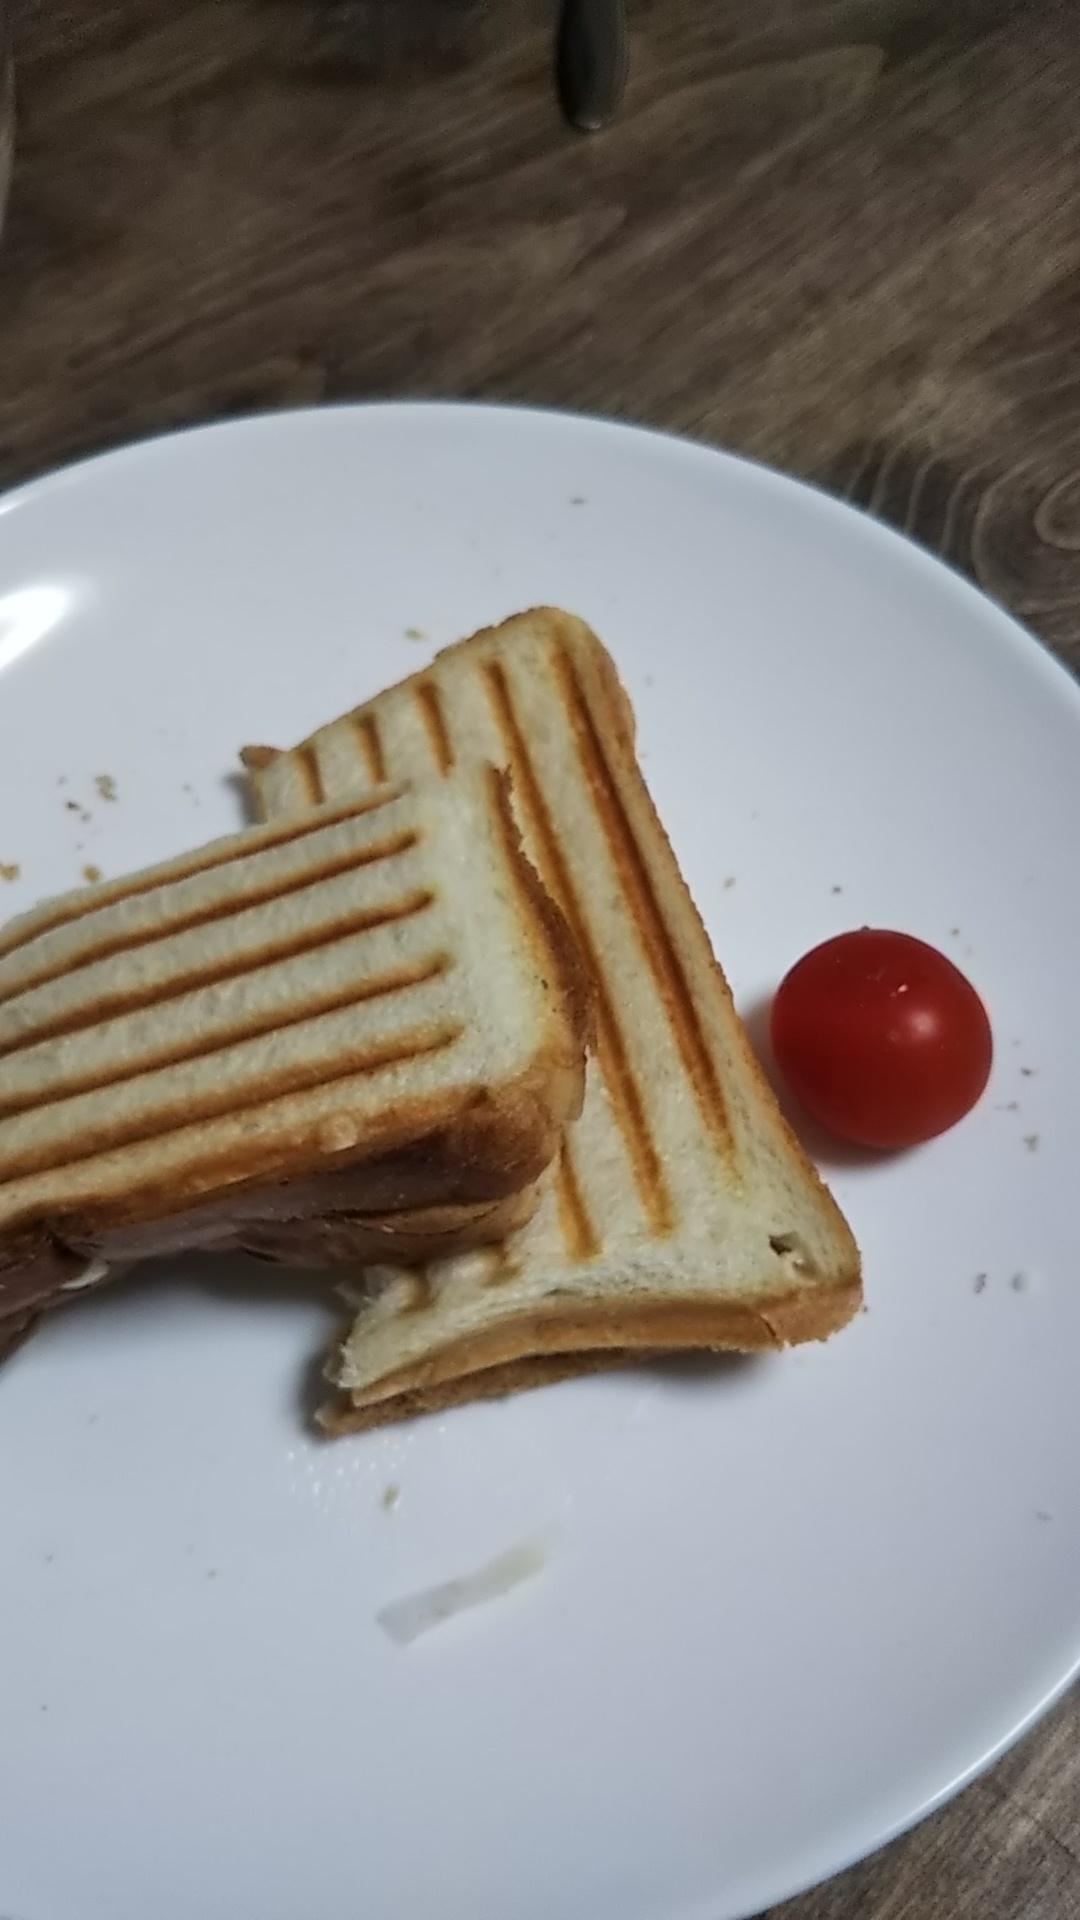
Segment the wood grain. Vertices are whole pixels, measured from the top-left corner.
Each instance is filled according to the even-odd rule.
[[[380,394],[486,396],[580,407],[684,430],[812,477],[914,534],[1015,611],[1080,668],[1080,40],[1073,0],[631,0],[634,60],[624,110],[604,135],[584,140],[561,125],[551,89],[552,0],[24,0],[20,0],[16,13],[21,135],[0,271],[0,483],[139,434],[250,409]],[[1073,1694],[1003,1762],[918,1830],[822,1889],[774,1910],[779,1920],[1080,1920],[1080,1703]]]

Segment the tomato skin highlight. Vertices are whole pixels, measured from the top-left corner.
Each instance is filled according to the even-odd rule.
[[[811,1115],[834,1134],[863,1146],[893,1150],[917,1144],[951,1128],[970,1111],[984,1091],[992,1066],[993,1042],[989,1018],[975,989],[946,956],[916,937],[892,931],[866,928],[835,937],[805,954],[786,975],[773,1000],[770,1037],[779,1069]]]

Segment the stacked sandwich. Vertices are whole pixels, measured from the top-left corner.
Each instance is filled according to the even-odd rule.
[[[578,619],[542,608],[446,650],[427,669],[286,751],[251,747],[243,754],[264,824],[154,869],[47,903],[0,931],[0,1347],[48,1306],[149,1256],[186,1249],[240,1249],[289,1264],[339,1267],[356,1316],[329,1365],[338,1392],[322,1419],[336,1433],[677,1348],[753,1349],[824,1337],[848,1321],[861,1300],[858,1255],[846,1224],[788,1130],[758,1069],[635,760],[631,708],[604,648]]]

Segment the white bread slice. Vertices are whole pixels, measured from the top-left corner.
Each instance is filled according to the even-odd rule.
[[[527,850],[563,912],[598,985],[598,1048],[589,1064],[583,1114],[569,1126],[538,1211],[505,1245],[407,1271],[386,1267],[368,1276],[369,1293],[333,1367],[344,1397],[324,1417],[335,1432],[572,1373],[639,1353],[691,1347],[751,1349],[825,1337],[848,1321],[862,1301],[858,1252],[847,1225],[784,1121],[750,1047],[635,760],[631,709],[607,653],[582,621],[542,607],[438,654],[430,668],[320,731],[290,754],[255,748],[244,755],[260,805],[272,817],[290,817],[316,800],[363,792],[377,777],[405,778],[487,757],[509,769]]]
[[[589,991],[565,928],[520,851],[503,773],[472,759],[452,776],[353,796],[294,820],[248,830],[142,873],[50,901],[0,930],[0,1308],[39,1239],[109,1255],[153,1250],[155,1223],[182,1220],[183,1244],[219,1244],[221,1223],[269,1187],[304,1180],[318,1202],[346,1178],[351,1209],[375,1215],[376,1245],[446,1247],[484,1215],[516,1220],[533,1204],[529,1189],[557,1150],[564,1122],[581,1107]]]

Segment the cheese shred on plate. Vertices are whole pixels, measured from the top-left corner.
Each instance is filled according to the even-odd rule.
[[[551,1542],[547,1536],[536,1536],[514,1546],[475,1571],[392,1602],[376,1613],[377,1622],[396,1643],[403,1646],[460,1611],[497,1599],[542,1570],[549,1556]]]

